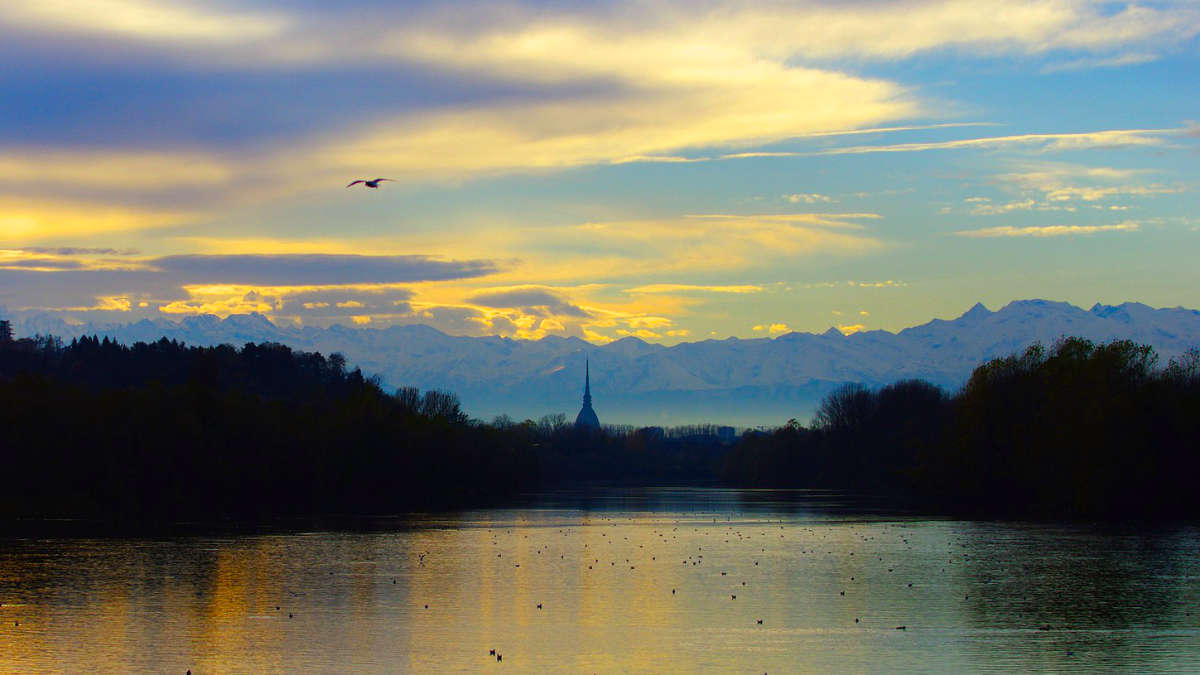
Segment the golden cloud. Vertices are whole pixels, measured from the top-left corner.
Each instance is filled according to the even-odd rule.
[[[777,335],[783,333],[789,332],[790,328],[786,323],[772,323],[770,324],[752,326],[752,330],[756,332],[767,332],[772,335]]]
[[[0,154],[0,183],[50,186],[60,190],[64,185],[126,190],[156,190],[185,187],[209,186],[225,184],[233,180],[236,170],[232,165],[207,155],[194,153],[62,151],[38,150],[19,154]]]
[[[41,200],[4,196],[0,196],[0,236],[6,243],[17,244],[115,232],[123,232],[176,225],[194,218],[196,214],[179,211],[131,208],[111,204],[56,200]]]
[[[239,12],[222,13],[178,4],[169,4],[152,0],[71,0],[71,2],[52,1],[7,3],[0,8],[0,16],[10,23],[34,30],[62,31],[159,42],[187,42],[220,45],[251,40],[259,40],[280,34],[288,25],[288,21],[278,14]]]

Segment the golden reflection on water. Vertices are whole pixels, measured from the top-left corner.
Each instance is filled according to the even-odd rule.
[[[1197,670],[1200,665],[1200,535],[1194,527],[1153,534],[1072,527],[735,512],[720,513],[625,511],[495,511],[415,520],[409,528],[387,533],[330,533],[165,540],[6,540],[0,554],[0,672],[483,672],[494,669],[521,672],[754,672],[1046,670]]]

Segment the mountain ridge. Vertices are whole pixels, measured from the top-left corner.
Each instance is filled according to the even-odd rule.
[[[190,316],[179,321],[148,319],[126,324],[69,324],[50,314],[23,311],[12,318],[17,335],[52,334],[68,339],[85,334],[107,336],[123,342],[152,341],[164,337],[198,345],[253,342],[279,342],[300,350],[343,353],[351,363],[382,377],[386,385],[445,389],[459,394],[468,413],[481,419],[504,413],[521,420],[561,411],[571,418],[581,402],[583,359],[592,361],[594,405],[603,423],[672,424],[711,421],[747,426],[780,424],[792,417],[807,418],[825,393],[848,381],[877,387],[904,378],[918,377],[952,390],[960,386],[975,367],[987,359],[1015,352],[1036,341],[1049,344],[1068,334],[1098,341],[1129,339],[1154,346],[1164,361],[1200,343],[1200,311],[1180,307],[1156,309],[1133,301],[1111,306],[1098,303],[1088,310],[1063,302],[1035,299],[1012,301],[994,312],[979,302],[955,319],[936,319],[895,332],[875,330],[844,335],[834,329],[821,333],[793,332],[774,337],[693,341],[665,347],[630,336],[599,347],[573,337],[549,337],[534,341],[497,337],[452,336],[423,324],[368,328],[334,325],[327,327],[277,325],[261,314]]]

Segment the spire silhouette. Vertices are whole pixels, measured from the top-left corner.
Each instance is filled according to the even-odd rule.
[[[585,384],[583,396],[583,404],[581,410],[576,418],[575,425],[577,429],[588,428],[599,428],[600,424],[597,416],[592,406],[592,398],[590,392],[590,362],[585,359]]]

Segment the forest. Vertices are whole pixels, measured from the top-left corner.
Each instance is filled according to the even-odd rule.
[[[1036,343],[1020,353],[992,360],[976,368],[964,387],[953,395],[920,380],[901,381],[875,390],[847,384],[824,399],[809,429],[792,423],[769,434],[748,434],[726,459],[721,476],[727,484],[766,487],[821,487],[887,495],[913,505],[945,512],[1001,516],[1116,519],[1125,518],[1189,518],[1200,515],[1200,494],[1192,487],[1200,468],[1200,351],[1194,349],[1161,367],[1154,349],[1125,340],[1099,344],[1081,338],[1065,338],[1049,349]]]
[[[111,523],[149,524],[179,521],[248,520],[320,514],[382,514],[502,503],[526,492],[571,482],[712,482],[720,464],[719,445],[627,429],[575,430],[561,414],[517,423],[501,417],[488,424],[468,419],[454,393],[403,387],[389,393],[358,369],[348,370],[343,356],[301,352],[276,343],[196,347],[165,340],[126,346],[105,338],[83,337],[66,344],[53,337],[0,340],[0,454],[6,485],[0,492],[0,518],[81,518]]]
[[[524,493],[580,483],[823,488],[885,496],[900,504],[947,513],[1069,518],[1190,517],[1200,514],[1200,499],[1190,485],[1200,466],[1200,352],[1193,350],[1161,367],[1152,348],[1124,341],[1097,345],[1074,337],[982,364],[959,392],[951,394],[920,380],[901,381],[875,390],[849,384],[827,396],[808,428],[793,420],[772,432],[748,431],[736,438],[718,437],[716,428],[576,430],[560,415],[518,422],[502,417],[485,424],[467,417],[454,393],[403,387],[388,394],[377,379],[349,369],[342,355],[300,352],[276,343],[196,347],[165,340],[128,346],[89,336],[64,344],[54,337],[14,339],[0,339],[0,455],[6,482],[0,493],[0,520],[66,518],[129,524],[258,520],[322,514],[383,514],[506,503]]]

